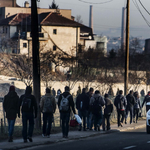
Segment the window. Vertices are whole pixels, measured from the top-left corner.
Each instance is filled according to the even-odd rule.
[[[27,48],[27,43],[23,43],[23,47],[26,48]]]
[[[43,38],[44,37],[44,33],[39,33],[39,37]]]
[[[97,42],[97,48],[100,49],[104,49],[104,42]]]
[[[53,34],[57,34],[57,29],[53,29]]]
[[[53,48],[54,52],[56,50],[56,46],[54,44]]]

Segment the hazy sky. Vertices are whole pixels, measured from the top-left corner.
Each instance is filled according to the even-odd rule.
[[[89,9],[90,5],[93,5],[93,17],[94,33],[99,34],[110,36],[120,36],[121,32],[122,7],[126,6],[126,0],[82,0],[85,1],[79,0],[55,0],[56,4],[59,5],[60,10],[61,9],[71,9],[72,11],[72,16],[76,17],[77,15],[81,15],[82,21],[83,19],[83,24],[87,25],[88,27],[89,23]],[[137,2],[140,9],[146,19],[150,22],[150,15],[143,9],[138,1],[139,0],[130,0],[130,5],[131,3],[130,10],[130,36],[142,36],[145,38],[150,38],[150,28],[146,23],[142,17],[138,10],[135,6],[133,2]],[[44,8],[48,8],[48,7],[52,2],[52,0],[40,0],[40,2],[38,2],[38,7]],[[143,4],[150,13],[150,0],[141,0]],[[22,7],[25,1],[25,0],[21,0],[17,0],[17,3]],[[112,1],[104,4],[97,4],[100,3],[105,2],[108,1]],[[94,4],[84,3],[87,2],[91,2],[96,4]],[[30,3],[31,0],[26,0],[27,1]]]

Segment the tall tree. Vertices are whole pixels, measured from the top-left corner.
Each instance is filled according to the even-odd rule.
[[[53,0],[51,5],[49,5],[49,9],[59,9],[58,6],[55,2],[55,0]]]

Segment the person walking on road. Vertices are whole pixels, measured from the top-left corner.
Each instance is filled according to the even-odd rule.
[[[50,135],[51,129],[53,117],[53,113],[55,113],[56,108],[56,104],[54,96],[51,95],[50,90],[49,88],[46,88],[46,92],[45,96],[42,97],[40,103],[40,107],[43,114],[43,132],[42,136],[44,137],[48,137],[49,139]]]
[[[32,88],[29,86],[27,86],[25,92],[25,94],[20,97],[20,104],[22,115],[22,123],[23,125],[22,134],[24,141],[24,143],[27,143],[27,139],[31,142],[33,141],[32,138],[34,126],[34,118],[37,118],[37,103],[35,97],[31,94],[32,92]],[[28,121],[29,123],[29,128],[28,125]],[[28,134],[27,131],[27,127],[28,129]]]
[[[76,114],[74,106],[74,103],[73,98],[69,91],[70,91],[69,87],[67,85],[65,88],[65,92],[60,95],[58,101],[58,106],[60,113],[62,121],[62,130],[63,138],[68,138],[69,126],[70,117],[71,107],[73,112],[75,114]]]
[[[142,104],[142,109],[144,105],[144,104],[150,102],[150,90],[147,95],[146,95]],[[149,108],[146,107],[146,112],[147,112]]]
[[[86,122],[87,112],[89,109],[89,104],[90,100],[87,94],[86,95],[86,90],[85,88],[82,89],[82,93],[77,96],[76,103],[76,107],[78,111],[78,114],[82,120],[83,117],[83,129],[85,132],[86,130]],[[79,131],[81,131],[82,129],[82,124],[80,124],[79,127]]]
[[[123,93],[123,92],[121,89],[119,92],[119,95],[117,95],[114,101],[114,105],[116,106],[117,112],[118,128],[119,126],[123,127],[123,124],[125,116],[125,110],[127,103],[127,102],[126,98],[122,95]],[[121,115],[121,119],[120,117]]]
[[[133,110],[135,103],[135,99],[133,95],[133,91],[131,89],[130,93],[126,96],[127,101],[126,114],[125,120],[125,124],[127,124],[128,111],[129,113],[130,111],[130,125],[132,122],[133,114]]]
[[[105,103],[105,105],[103,119],[103,131],[105,131],[105,119],[107,122],[107,130],[108,130],[112,129],[110,127],[110,117],[113,110],[113,104],[111,100],[109,99],[109,95],[107,94],[106,93],[104,97]]]
[[[134,94],[135,100],[134,109],[133,122],[135,123],[136,121],[136,124],[138,119],[139,113],[140,108],[141,110],[141,105],[139,96],[138,92],[135,92]]]
[[[102,106],[106,105],[105,104],[105,102],[103,98],[100,94],[100,91],[96,90],[94,94],[91,98],[90,100],[90,104],[93,116],[94,124],[94,131],[97,131],[98,128],[98,132],[100,130],[100,126],[102,125],[103,114],[102,113]]]
[[[89,129],[92,130],[92,127],[93,127],[92,112],[91,113],[90,106],[89,106],[89,110],[87,111],[87,129]],[[91,97],[93,96],[94,90],[92,87],[89,89],[89,92],[87,92],[87,95],[88,95],[89,99],[91,99]],[[90,104],[89,104],[90,105]]]
[[[4,96],[3,106],[5,113],[6,111],[6,116],[8,123],[8,131],[9,137],[8,142],[13,142],[13,136],[15,121],[18,113],[18,117],[20,118],[19,105],[19,97],[15,91],[15,87],[14,86],[10,86],[8,94]]]

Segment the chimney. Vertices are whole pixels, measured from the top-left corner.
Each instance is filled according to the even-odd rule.
[[[90,9],[89,20],[89,27],[92,28],[93,31],[93,7],[94,6],[90,5]]]
[[[29,2],[27,1],[25,1],[24,6],[25,8],[29,8]]]
[[[12,7],[16,7],[16,0],[13,0],[12,3]]]
[[[121,36],[121,47],[124,52],[125,50],[125,33],[126,29],[125,26],[126,28],[125,24],[126,22],[125,18],[126,14],[125,15],[126,9],[124,6],[122,9],[122,23]]]

